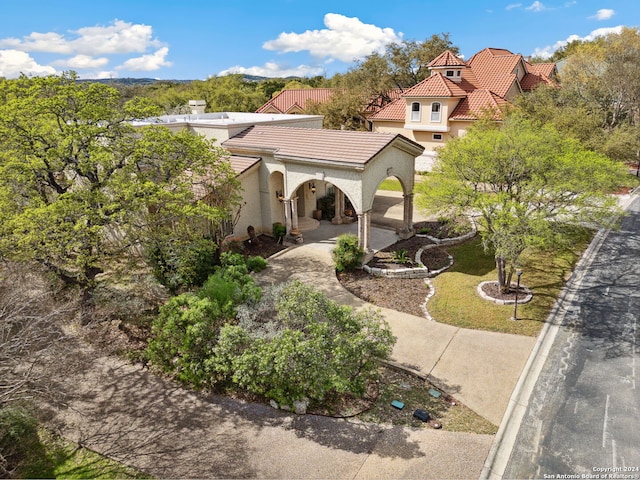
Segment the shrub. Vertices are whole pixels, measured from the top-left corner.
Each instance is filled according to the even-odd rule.
[[[331,193],[322,197],[317,200],[317,205],[318,209],[322,211],[322,219],[326,220],[330,220],[335,214],[335,193]]]
[[[173,241],[169,239],[157,241],[148,247],[146,254],[147,260],[152,269],[154,276],[158,282],[168,288],[171,293],[175,293],[183,289],[202,285],[209,275],[213,273],[216,263],[216,245],[211,240],[204,238],[198,238],[188,242]]]
[[[286,226],[281,223],[277,222],[273,224],[272,229],[272,233],[277,244],[278,243],[282,243],[283,240],[286,234]]]
[[[221,255],[221,264],[214,273],[195,294],[187,293],[172,298],[160,308],[159,314],[152,323],[152,336],[147,349],[147,358],[165,372],[174,374],[179,381],[199,387],[214,385],[212,350],[218,340],[218,335],[223,325],[235,318],[237,306],[244,302],[256,302],[260,299],[261,291],[250,275],[243,256],[235,253],[226,252]]]
[[[352,271],[360,267],[362,260],[364,257],[364,250],[359,245],[359,240],[357,236],[350,234],[343,234],[338,237],[335,247],[332,252],[334,261],[338,272]]]
[[[263,270],[267,267],[267,260],[259,256],[251,256],[246,259],[246,264],[250,272],[259,272]]]
[[[40,443],[37,430],[38,423],[34,416],[27,410],[21,407],[13,406],[6,406],[0,409],[0,478],[16,478],[16,470],[22,465],[29,453],[33,451],[35,446]]]
[[[217,304],[207,297],[202,298],[190,293],[172,297],[161,309],[152,326],[152,336],[147,349],[147,358],[165,372],[174,374],[176,378],[184,383],[191,384],[200,387],[208,383],[208,376],[207,360],[210,356],[210,352],[216,341],[224,317],[218,309]]]
[[[256,308],[243,314],[239,325],[227,325],[221,329],[219,341],[214,350],[216,370],[240,387],[287,405],[305,397],[320,402],[333,393],[363,394],[368,383],[377,376],[379,361],[389,357],[395,339],[380,313],[369,310],[355,313],[352,309],[337,304],[318,291],[299,282],[293,282],[280,289],[276,295],[266,295]],[[273,317],[264,313],[274,308],[279,325],[273,325]]]

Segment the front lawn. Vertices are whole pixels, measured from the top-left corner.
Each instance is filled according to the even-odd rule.
[[[523,271],[520,283],[533,291],[533,298],[530,303],[518,305],[518,321],[511,320],[514,309],[513,305],[500,305],[484,299],[477,294],[476,289],[480,282],[498,280],[493,255],[484,252],[479,238],[448,249],[455,262],[452,268],[433,279],[435,294],[429,301],[427,307],[430,314],[436,321],[460,327],[477,329],[532,336],[536,336],[540,331],[563,285],[570,275],[577,261],[588,245],[592,237],[583,233],[574,233],[573,247],[570,251],[550,252],[528,250],[521,256],[521,267]]]

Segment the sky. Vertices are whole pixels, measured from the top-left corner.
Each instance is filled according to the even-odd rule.
[[[383,53],[386,44],[404,41],[423,41],[434,34],[449,33],[451,42],[460,48],[461,56],[468,58],[485,47],[502,48],[525,55],[548,56],[571,40],[586,39],[640,25],[640,0],[427,0],[263,0],[106,0],[96,2],[89,0],[0,0],[0,77],[15,78],[20,75],[41,76],[73,71],[85,79],[126,77],[183,80],[201,80],[230,73],[240,73],[271,77],[331,75],[344,72],[374,52]]]

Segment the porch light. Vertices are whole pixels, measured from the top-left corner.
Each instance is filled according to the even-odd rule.
[[[316,193],[316,188],[315,183],[309,183],[309,187],[310,191],[314,194]]]
[[[278,190],[276,190],[275,195],[276,193],[276,198],[281,202],[283,202],[284,198],[283,192]]]

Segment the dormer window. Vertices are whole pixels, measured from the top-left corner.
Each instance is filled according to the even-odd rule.
[[[413,102],[411,105],[411,121],[415,122],[419,122],[421,118],[421,104],[418,102]]]
[[[455,71],[453,70],[447,70],[446,73],[446,77],[454,77],[455,75]]]
[[[441,105],[439,102],[435,102],[431,104],[431,122],[434,122],[439,123],[441,120]]]

